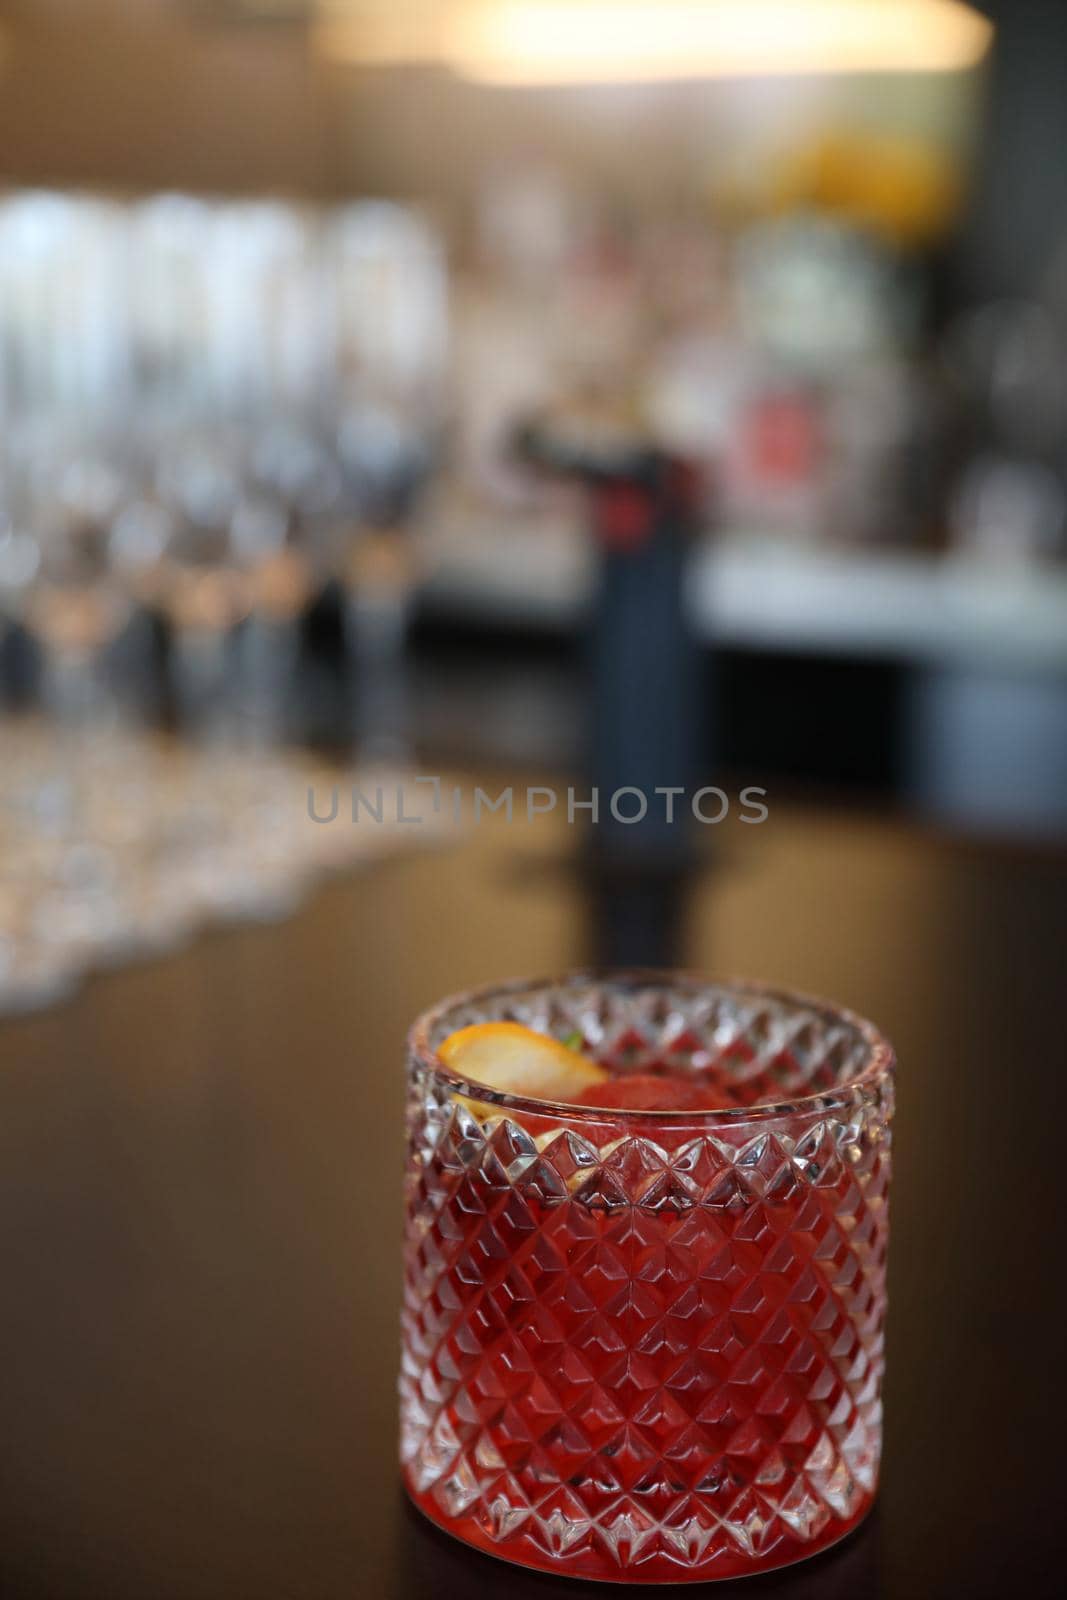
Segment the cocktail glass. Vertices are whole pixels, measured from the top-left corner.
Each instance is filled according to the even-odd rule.
[[[788,1564],[833,1544],[857,1525],[872,1505],[879,1471],[893,1052],[872,1025],[832,1005],[772,990],[654,971],[517,983],[447,1000],[421,1018],[410,1032],[405,1300],[401,1392],[403,1478],[412,1500],[433,1522],[474,1547],[525,1566],[587,1579],[655,1583],[730,1578]],[[710,1111],[609,1111],[503,1094],[447,1072],[435,1051],[454,1029],[508,1019],[581,1047],[613,1072],[694,1076],[714,1085],[730,1108]]]

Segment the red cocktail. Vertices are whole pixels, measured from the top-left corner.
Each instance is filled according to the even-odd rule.
[[[872,1027],[847,1013],[792,996],[659,973],[521,984],[447,1002],[416,1024],[411,1037],[406,1281],[402,1383],[402,1463],[409,1494],[431,1519],[470,1544],[523,1565],[587,1578],[650,1583],[732,1577],[782,1565],[835,1543],[866,1514],[875,1493],[880,1448],[892,1051]],[[573,1045],[611,1074],[609,1085],[580,1089],[593,1104],[577,1105],[496,1090],[445,1065],[437,1050],[457,1030],[506,1019]]]

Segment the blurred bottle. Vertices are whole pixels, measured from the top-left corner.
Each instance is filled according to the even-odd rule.
[[[959,419],[963,459],[950,497],[949,522],[955,548],[970,555],[1023,565],[1067,556],[1067,460],[1063,444],[1067,434],[1067,336],[1050,310],[1034,300],[991,303],[966,312],[950,326],[943,343],[943,361]]]

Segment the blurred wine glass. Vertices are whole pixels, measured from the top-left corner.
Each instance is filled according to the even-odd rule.
[[[447,336],[445,264],[437,237],[422,221],[401,208],[384,204],[365,204],[341,209],[328,224],[326,248],[332,267],[336,350],[336,450],[345,486],[348,512],[338,542],[338,572],[344,593],[347,646],[353,671],[357,746],[366,759],[402,762],[410,755],[411,733],[406,667],[408,634],[418,568],[414,529],[418,500],[435,464],[442,424]]]

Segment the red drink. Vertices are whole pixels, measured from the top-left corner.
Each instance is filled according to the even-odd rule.
[[[842,1538],[871,1507],[879,1464],[892,1052],[867,1024],[810,1002],[660,975],[524,986],[447,1004],[414,1029],[402,1407],[404,1477],[413,1499],[431,1519],[470,1544],[527,1566],[588,1578],[651,1582],[733,1577],[792,1562]],[[476,1019],[513,1017],[562,1038],[577,1028],[590,1054],[622,1075],[658,1076],[667,1100],[692,1101],[695,1082],[724,1110],[625,1110],[556,1106],[457,1082],[432,1054],[444,1035]],[[656,1097],[634,1085],[640,1105]]]

